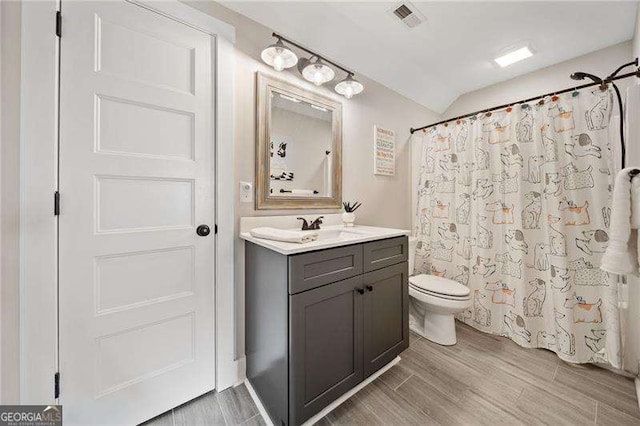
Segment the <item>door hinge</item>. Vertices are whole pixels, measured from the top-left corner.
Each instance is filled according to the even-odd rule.
[[[57,399],[59,398],[60,394],[60,373],[58,372],[57,371],[54,375],[54,398]]]
[[[214,234],[217,234],[218,232],[218,226],[216,223],[214,226]]]
[[[56,14],[56,35],[57,37],[61,37],[62,27],[62,20],[61,11],[57,11]]]
[[[60,195],[59,191],[55,191],[54,196],[54,215],[58,216],[59,214],[60,216]]]

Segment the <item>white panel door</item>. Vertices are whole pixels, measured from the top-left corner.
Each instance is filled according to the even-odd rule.
[[[214,388],[214,235],[200,236],[195,231],[201,223],[214,228],[213,183],[214,128],[213,93],[213,37],[142,7],[122,1],[97,2],[62,1],[63,33],[61,40],[60,102],[60,173],[61,213],[59,219],[59,347],[61,382],[60,402],[64,405],[66,425],[135,424],[166,411]]]

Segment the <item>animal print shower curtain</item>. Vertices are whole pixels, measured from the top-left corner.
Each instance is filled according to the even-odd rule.
[[[600,270],[600,260],[607,244],[610,220],[613,165],[609,126],[613,103],[612,90],[591,89],[543,99],[539,102],[519,105],[432,127],[421,134],[421,162],[415,235],[419,238],[416,256],[416,271],[449,278],[469,287],[473,298],[472,308],[458,315],[458,319],[480,330],[509,337],[522,346],[553,350],[564,360],[577,363],[604,362],[620,368],[621,350],[616,278]]]

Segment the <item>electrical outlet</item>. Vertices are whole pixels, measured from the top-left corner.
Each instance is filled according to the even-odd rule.
[[[252,183],[248,182],[240,182],[240,202],[244,203],[248,203],[253,202],[253,187]]]

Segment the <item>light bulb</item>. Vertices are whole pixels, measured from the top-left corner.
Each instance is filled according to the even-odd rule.
[[[346,88],[345,86],[345,91],[344,95],[347,99],[351,99],[354,94],[354,89],[352,84],[348,84]]]
[[[353,79],[352,74],[349,74],[345,79],[338,83],[335,87],[335,91],[349,99],[363,91],[363,85],[357,80]]]
[[[299,67],[299,69],[304,77],[307,81],[311,82],[317,86],[319,86],[333,79],[336,73],[330,67],[326,65],[318,58],[312,64],[309,60],[305,60]]]
[[[284,60],[281,53],[280,53],[274,58],[273,63],[273,68],[277,71],[282,71],[284,68]]]
[[[298,59],[294,52],[283,44],[279,38],[276,43],[264,49],[261,54],[262,60],[267,64],[273,67],[277,71],[281,71],[287,68],[293,67],[297,63]]]
[[[319,86],[321,85],[323,81],[323,77],[319,67],[316,67],[316,69],[313,75],[314,84],[317,86]]]

